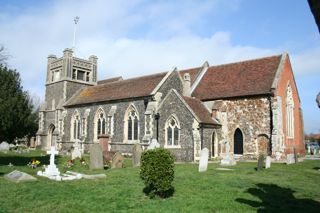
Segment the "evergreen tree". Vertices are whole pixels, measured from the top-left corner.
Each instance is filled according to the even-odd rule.
[[[6,141],[12,143],[15,138],[21,138],[25,136],[34,136],[36,132],[37,128],[37,112],[34,108],[31,100],[27,92],[22,89],[20,74],[16,70],[12,70],[1,64],[0,65],[0,141]]]

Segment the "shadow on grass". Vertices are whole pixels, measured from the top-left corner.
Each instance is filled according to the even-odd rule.
[[[312,169],[316,170],[320,170],[320,167],[315,167]]]
[[[6,173],[1,172],[0,171],[0,176],[2,176]]]
[[[155,194],[154,188],[151,186],[146,186],[143,190],[144,193],[150,198],[155,198],[157,196],[161,198],[168,198],[172,196],[173,196],[173,195],[175,191],[174,187],[173,187],[166,191],[159,193],[160,192],[156,193]]]
[[[265,213],[270,212],[319,212],[320,207],[320,203],[311,199],[301,199],[295,198],[293,194],[295,191],[289,188],[284,188],[274,184],[256,184],[257,188],[250,188],[246,191],[254,196],[258,197],[262,201],[255,201],[246,199],[238,198],[235,201],[246,204],[258,209],[257,212]]]
[[[23,156],[0,156],[0,166],[3,165],[7,165],[10,163],[11,163],[15,166],[24,166],[26,165],[33,159],[39,160],[41,163],[42,164],[49,164],[49,162],[50,156],[48,155],[46,156],[29,157]],[[59,158],[59,156],[56,156],[56,158]]]

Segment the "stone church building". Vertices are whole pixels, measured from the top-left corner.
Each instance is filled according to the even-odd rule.
[[[225,146],[229,143],[231,153],[237,158],[255,159],[261,153],[269,154],[278,159],[284,159],[286,155],[295,151],[300,154],[304,155],[303,128],[301,105],[288,54],[279,55],[228,64],[211,66],[206,62],[200,67],[182,70],[174,69],[170,71],[128,79],[120,77],[97,81],[97,56],[90,56],[88,60],[74,57],[72,49],[65,49],[61,58],[51,55],[48,58],[45,100],[39,113],[39,129],[37,133],[37,143],[47,150],[50,146],[55,145],[62,150],[70,150],[77,140],[85,151],[89,151],[90,144],[99,142],[99,135],[109,135],[109,148],[113,151],[118,151],[124,154],[131,154],[134,143],[140,143],[145,149],[149,144],[152,138],[157,138],[162,147],[170,150],[174,155],[177,161],[194,161],[199,159],[200,150],[205,147],[209,149],[211,158],[222,157],[225,153]]]

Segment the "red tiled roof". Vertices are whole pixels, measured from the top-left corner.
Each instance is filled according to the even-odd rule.
[[[116,77],[103,80],[97,82],[98,85],[102,84],[109,83],[117,81],[120,81],[124,79],[120,76]]]
[[[218,123],[212,119],[210,113],[205,107],[200,100],[195,98],[183,96],[183,98],[185,101],[197,116],[200,120],[201,123],[209,124],[213,124],[218,125]]]
[[[77,95],[70,100],[66,105],[67,106],[99,102],[124,99],[129,98],[142,97],[150,95],[155,88],[161,81],[165,76],[168,72],[163,72],[165,73],[160,73],[152,75],[144,76],[141,77],[107,83],[94,86],[90,86],[85,88]]]
[[[190,79],[191,85],[193,84],[196,78],[201,71],[202,67],[198,67],[194,68],[182,70],[179,71],[181,77],[183,80],[183,77],[185,73],[189,73],[190,75]]]
[[[273,56],[264,58],[234,63],[216,66],[209,67],[199,84],[191,95],[201,100],[211,100],[225,98],[247,96],[254,95],[271,94],[271,87],[278,67],[281,59],[281,54],[276,56]]]

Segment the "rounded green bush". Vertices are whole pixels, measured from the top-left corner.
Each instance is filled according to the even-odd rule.
[[[144,182],[146,187],[144,190],[151,198],[157,195],[161,197],[168,197],[173,191],[172,183],[174,179],[174,159],[172,155],[168,150],[161,148],[156,148],[156,149],[145,151],[147,152],[142,153],[141,159],[140,176]]]

